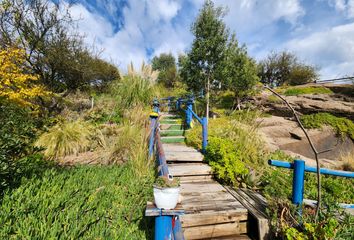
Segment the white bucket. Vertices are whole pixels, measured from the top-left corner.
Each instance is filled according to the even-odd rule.
[[[180,188],[179,187],[171,188],[162,188],[156,187],[154,186],[153,190],[155,203],[157,207],[157,208],[168,209],[166,210],[173,209],[176,207],[179,197]]]

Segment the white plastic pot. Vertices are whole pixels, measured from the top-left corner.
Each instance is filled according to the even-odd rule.
[[[155,203],[157,207],[157,208],[168,209],[166,210],[173,209],[176,207],[179,197],[180,188],[179,187],[169,188],[161,188],[154,186],[153,189]]]

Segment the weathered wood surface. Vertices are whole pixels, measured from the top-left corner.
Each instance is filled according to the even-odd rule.
[[[145,216],[158,216],[163,215],[161,216],[167,215],[171,216],[176,215],[181,215],[185,214],[185,212],[181,204],[180,203],[178,204],[177,205],[175,209],[168,210],[162,209],[157,208],[155,204],[151,202],[147,202],[147,204],[145,212]]]
[[[207,239],[224,236],[239,234],[246,233],[247,231],[247,222],[236,222],[238,221],[234,222],[219,224],[207,225],[192,227],[183,228],[184,232],[184,235],[186,239]]]
[[[180,177],[185,176],[194,176],[209,175],[213,172],[211,172],[211,167],[205,164],[197,163],[176,163],[174,164],[168,164],[169,172],[174,176]]]
[[[203,160],[203,155],[199,152],[189,152],[171,151],[166,151],[165,149],[165,153],[166,161],[177,162],[202,162]]]
[[[168,166],[170,174],[176,177],[180,177],[181,183],[181,204],[185,214],[180,216],[185,239],[250,239],[245,235],[247,232],[248,210],[231,194],[221,185],[213,179],[212,168],[203,162],[203,155],[198,151],[183,144],[175,143],[163,143],[166,159],[169,163]],[[161,129],[168,129],[171,124],[161,124]],[[177,138],[175,137],[164,137],[161,139],[166,139]],[[185,138],[180,135],[180,139]]]
[[[166,153],[173,152],[180,152],[182,153],[187,152],[200,153],[196,149],[189,147],[184,144],[163,144],[163,148]]]
[[[257,232],[252,235],[258,239],[270,239],[270,234],[269,221],[266,213],[266,209],[267,203],[263,196],[255,192],[251,191],[247,189],[234,189],[230,187],[224,187],[247,208],[249,212],[257,226]]]

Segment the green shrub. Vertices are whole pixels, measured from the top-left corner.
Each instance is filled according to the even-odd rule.
[[[41,123],[36,116],[32,114],[27,110],[11,103],[0,100],[0,117],[1,121],[0,130],[0,194],[3,190],[3,189],[9,186],[16,180],[16,176],[18,176],[18,160],[29,154],[32,154],[35,150],[32,146],[32,144],[35,139],[38,128]]]
[[[35,144],[37,147],[41,147],[45,149],[44,154],[47,158],[53,159],[73,154],[77,154],[88,150],[92,147],[99,145],[104,146],[105,142],[102,133],[91,125],[86,122],[80,120],[70,122],[61,122],[49,129],[49,131],[41,135]]]
[[[242,152],[235,148],[234,144],[230,141],[226,139],[223,139],[219,137],[210,137],[209,140],[208,146],[206,149],[206,153],[205,158],[216,174],[218,178],[228,183],[232,183],[236,187],[239,183],[240,179],[236,179],[241,175],[244,175],[248,173],[248,169],[246,168],[245,164],[242,160]]]
[[[310,128],[308,129],[317,128],[321,128],[323,125],[327,125],[332,127],[337,133],[343,137],[343,136],[347,136],[353,140],[354,140],[354,124],[351,120],[341,117],[337,117],[328,113],[316,113],[318,114],[305,115],[301,117],[301,121],[305,128]]]
[[[141,104],[145,105],[149,105],[153,99],[154,95],[154,91],[153,84],[149,81],[137,75],[133,76],[129,75],[123,78],[122,81],[113,84],[111,94],[116,97],[117,101],[117,107],[118,112],[124,111],[124,110]]]
[[[254,168],[258,166],[264,166],[265,162],[265,158],[264,141],[258,136],[256,125],[247,125],[239,121],[247,121],[251,124],[253,123],[248,119],[252,119],[247,113],[242,113],[248,116],[247,118],[240,113],[240,115],[236,114],[229,117],[214,119],[209,119],[209,137],[208,148],[205,160],[209,162],[213,169],[221,180],[237,185],[242,182],[249,171],[244,167]],[[186,134],[186,143],[189,145],[201,149],[201,127],[198,125]]]
[[[6,192],[0,204],[0,239],[151,239],[152,222],[144,216],[144,209],[147,201],[151,199],[152,194],[153,174],[148,174],[143,178],[135,175],[133,167],[129,165],[122,166],[80,166],[69,168],[50,168],[42,172],[42,176],[33,176],[28,179],[23,179],[21,186],[14,190]],[[151,170],[146,168],[146,172]]]
[[[287,89],[283,90],[283,94],[287,96],[295,96],[305,94],[332,94],[333,92],[329,89],[325,87],[316,87],[313,86],[309,87],[299,87],[285,88]]]

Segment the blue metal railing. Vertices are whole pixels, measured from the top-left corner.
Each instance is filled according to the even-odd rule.
[[[195,98],[191,97],[188,99],[180,99],[182,98],[177,99],[176,104],[176,108],[179,110],[184,110],[186,115],[186,124],[189,129],[191,126],[192,121],[193,117],[202,125],[202,152],[205,153],[207,145],[208,145],[208,120],[206,117],[200,118],[193,110],[194,99]],[[186,109],[182,109],[182,104],[186,104]]]
[[[149,149],[149,157],[153,157],[156,156],[157,170],[158,176],[164,176],[168,177],[170,176],[163,147],[161,141],[159,121],[159,102],[155,99],[153,104],[153,108],[154,112],[150,116],[150,126]],[[155,228],[154,239],[157,240],[173,239],[176,240],[184,240],[184,238],[179,216],[169,215],[164,215],[160,214],[160,216],[155,217]]]
[[[305,172],[317,173],[317,169],[314,167],[306,166],[304,160],[296,160],[292,163],[282,161],[274,160],[268,160],[268,164],[272,166],[280,167],[294,170],[293,178],[292,193],[292,203],[301,206],[303,202],[304,188],[304,182]],[[320,173],[326,175],[350,178],[354,178],[354,172],[341,171],[328,169],[324,168],[320,168]],[[347,208],[354,208],[354,204],[341,204],[340,206]]]

